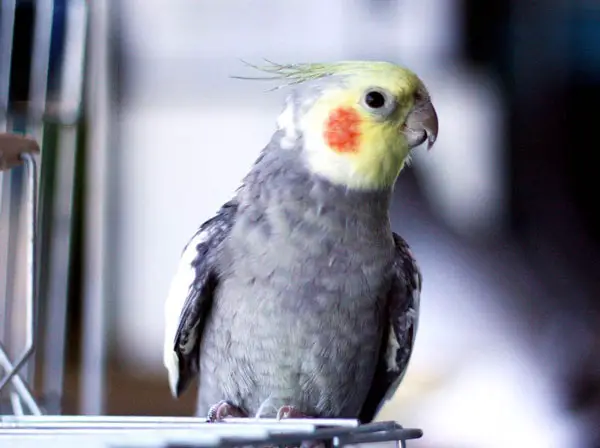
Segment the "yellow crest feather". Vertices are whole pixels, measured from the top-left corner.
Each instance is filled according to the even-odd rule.
[[[354,74],[358,72],[375,71],[384,71],[392,69],[399,69],[401,68],[389,62],[373,61],[343,61],[332,63],[310,63],[280,64],[264,59],[267,64],[261,66],[242,61],[245,65],[262,72],[273,75],[268,77],[252,77],[232,76],[232,78],[250,80],[263,80],[284,81],[283,85],[278,86],[275,89],[287,86],[294,85],[335,75]]]

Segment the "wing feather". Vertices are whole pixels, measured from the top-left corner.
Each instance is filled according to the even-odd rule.
[[[393,271],[393,281],[388,298],[388,307],[389,323],[385,331],[378,364],[371,388],[359,417],[362,422],[370,422],[381,408],[394,394],[405,375],[413,349],[418,325],[420,298],[422,283],[422,276],[408,245],[400,236],[394,233],[393,235],[396,248],[396,256]]]
[[[165,304],[165,326],[163,356],[163,362],[168,372],[171,391],[175,398],[182,394],[198,373],[199,345],[201,336],[206,320],[209,316],[213,298],[213,294],[218,282],[217,258],[225,239],[229,233],[234,222],[238,203],[231,201],[223,205],[216,215],[201,225],[184,249]]]

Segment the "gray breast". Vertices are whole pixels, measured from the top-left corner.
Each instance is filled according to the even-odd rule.
[[[201,350],[200,404],[205,407],[221,399],[230,399],[255,414],[263,403],[271,404],[261,410],[268,416],[285,404],[293,404],[309,415],[320,416],[355,417],[359,411],[373,375],[381,337],[383,304],[389,287],[387,274],[392,261],[393,249],[387,216],[387,197],[354,197],[352,193],[315,179],[303,179],[304,185],[297,178],[292,182],[285,182],[285,188],[266,188],[266,182],[256,183],[243,192],[246,196],[223,254],[221,275],[210,322],[206,328]]]

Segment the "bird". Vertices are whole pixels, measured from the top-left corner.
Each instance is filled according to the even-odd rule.
[[[187,240],[164,304],[164,336],[163,359],[172,396],[178,399],[194,380],[198,380],[197,415],[205,415],[210,423],[233,417],[321,418],[352,418],[368,424],[397,389],[407,370],[417,335],[422,274],[407,242],[390,227],[389,208],[397,177],[410,160],[412,150],[424,144],[431,150],[438,136],[438,117],[424,82],[412,70],[389,61],[355,61],[252,65],[270,76],[253,78],[273,80],[288,91],[273,134],[229,199]]]

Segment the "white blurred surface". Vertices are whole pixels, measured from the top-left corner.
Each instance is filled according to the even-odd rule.
[[[472,251],[464,250],[450,239],[437,238],[433,244],[428,239],[435,230],[430,226],[422,226],[413,220],[407,228],[406,236],[423,271],[424,281],[421,305],[421,319],[413,356],[405,379],[394,398],[380,413],[378,420],[396,419],[407,427],[422,427],[426,436],[413,446],[476,448],[517,447],[537,448],[580,447],[577,426],[561,408],[555,385],[551,380],[554,367],[534,353],[524,341],[524,327],[510,312],[497,306],[506,294],[527,294],[527,289],[506,271],[496,270],[494,263],[478,259]]]
[[[262,112],[249,113],[245,110],[230,111],[174,110],[146,110],[122,115],[122,147],[127,149],[123,154],[122,176],[126,178],[120,200],[122,213],[114,217],[113,225],[119,229],[119,266],[114,266],[120,273],[118,297],[114,311],[119,349],[133,363],[142,369],[155,370],[162,368],[163,304],[182,249],[199,225],[213,214],[221,204],[229,198],[275,126],[268,118],[275,112],[266,107]],[[237,122],[232,132],[225,129]]]

